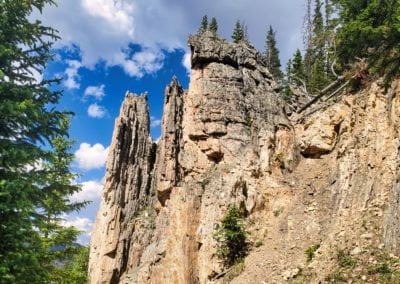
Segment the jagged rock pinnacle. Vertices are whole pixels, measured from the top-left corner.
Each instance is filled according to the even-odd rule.
[[[327,270],[337,266],[334,249],[368,250],[375,246],[389,248],[392,252],[400,253],[399,226],[400,213],[399,174],[399,116],[400,96],[394,96],[392,107],[387,107],[387,99],[375,84],[363,93],[346,97],[313,113],[303,122],[295,124],[288,120],[284,112],[285,105],[276,83],[265,66],[264,57],[248,44],[231,44],[221,38],[205,33],[190,37],[189,44],[192,54],[192,67],[189,89],[185,92],[175,76],[165,90],[164,110],[161,137],[156,147],[149,136],[149,116],[146,96],[127,95],[116,123],[109,157],[103,197],[92,238],[89,269],[90,283],[208,283],[227,271],[218,255],[219,242],[215,239],[215,230],[231,204],[237,204],[254,223],[248,226],[252,233],[249,237],[250,242],[262,241],[263,245],[250,253],[246,260],[246,269],[232,283],[281,283],[298,274],[305,262],[304,251],[318,243],[318,255],[306,269],[314,269],[306,283],[318,283],[325,279]],[[365,254],[367,262],[375,254]],[[364,261],[361,256],[356,265]],[[394,91],[400,93],[399,87]]]

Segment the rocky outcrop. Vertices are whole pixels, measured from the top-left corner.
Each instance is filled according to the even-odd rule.
[[[148,208],[151,203],[151,176],[154,164],[156,147],[149,135],[149,118],[147,98],[146,94],[139,96],[127,92],[118,118],[116,119],[114,132],[108,158],[102,202],[97,217],[91,240],[89,275],[91,283],[116,283],[127,268],[138,263],[149,238],[148,230],[146,230],[148,220],[139,218]]]
[[[377,81],[358,93],[347,94],[339,101],[310,116],[303,122],[295,126],[298,144],[303,156],[292,173],[285,174],[283,180],[276,176],[270,176],[274,182],[267,186],[265,193],[270,195],[262,220],[257,221],[257,229],[263,228],[268,231],[261,248],[254,250],[246,260],[246,270],[232,283],[247,283],[251,281],[271,283],[284,283],[292,281],[303,283],[330,283],[337,281],[356,283],[361,279],[363,283],[398,283],[399,279],[395,271],[400,269],[398,265],[400,252],[399,223],[399,188],[398,184],[400,164],[399,151],[399,129],[400,89],[396,82],[392,87],[394,98],[388,98],[383,88]],[[317,244],[318,249],[311,261],[306,261],[305,252]],[[373,269],[383,265],[388,267],[384,277]],[[267,282],[265,275],[269,276]]]
[[[188,40],[192,53],[192,70],[189,89],[186,94],[175,77],[166,89],[161,139],[158,143],[156,157],[154,158],[154,147],[148,135],[148,113],[144,98],[130,95],[126,98],[117,122],[109,159],[103,201],[97,219],[92,241],[90,267],[90,283],[204,283],[223,269],[221,262],[216,256],[216,242],[213,237],[215,227],[230,204],[236,202],[249,214],[263,207],[263,198],[258,189],[259,177],[272,172],[272,164],[281,163],[283,168],[294,161],[290,153],[281,161],[275,156],[275,151],[284,152],[294,145],[290,135],[292,128],[284,112],[284,104],[279,96],[278,87],[265,66],[262,56],[252,47],[244,43],[232,45],[208,32],[200,36],[193,36]],[[153,225],[151,231],[146,229],[140,216],[144,210]],[[130,197],[122,203],[118,202],[121,196]],[[130,137],[121,139],[121,131],[129,132],[122,137]],[[135,107],[141,103],[142,107]]]
[[[345,268],[338,265],[336,256],[339,250],[351,252],[358,266],[346,274],[351,281],[354,274],[366,274],[365,280],[375,284],[378,278],[362,267],[362,263],[378,261],[376,250],[386,250],[393,254],[400,254],[399,227],[400,209],[399,178],[399,97],[400,89],[395,83],[392,87],[392,96],[388,100],[379,84],[375,83],[358,93],[345,94],[341,99],[309,115],[299,122],[289,120],[284,111],[286,107],[261,55],[247,43],[231,44],[209,32],[189,38],[192,67],[189,89],[185,92],[174,77],[166,89],[161,137],[156,149],[149,135],[149,119],[146,97],[127,94],[117,121],[109,158],[103,199],[92,238],[90,265],[90,283],[206,283],[223,281],[225,267],[217,256],[217,242],[214,237],[215,231],[230,204],[235,203],[243,210],[249,221],[250,241],[261,245],[251,250],[245,262],[246,267],[241,275],[234,279],[232,283],[284,283],[295,278],[306,283],[322,283],[329,272]],[[309,248],[316,250],[309,262],[303,254]]]
[[[176,77],[174,77],[170,85],[165,88],[164,112],[162,124],[162,135],[158,144],[156,166],[154,177],[154,182],[153,187],[156,191],[158,200],[163,207],[167,199],[168,199],[173,187],[178,186],[178,184],[181,180],[183,175],[179,162],[179,154],[181,149],[182,129],[183,99],[184,91],[181,86],[180,86]]]

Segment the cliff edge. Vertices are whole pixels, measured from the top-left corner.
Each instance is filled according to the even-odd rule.
[[[289,119],[285,112],[285,105],[278,86],[267,69],[262,55],[246,43],[232,44],[207,32],[189,38],[192,68],[189,89],[185,92],[176,78],[166,87],[161,139],[157,144],[152,141],[149,132],[149,116],[146,95],[127,94],[116,122],[108,162],[102,202],[97,217],[91,243],[89,270],[90,283],[206,283],[231,280],[235,283],[282,283],[301,280],[307,283],[318,283],[337,270],[351,278],[346,269],[337,265],[336,253],[341,249],[359,264],[370,260],[369,252],[378,250],[390,252],[394,260],[400,252],[400,234],[399,137],[399,87],[393,83],[390,104],[378,82],[356,94],[347,94],[299,122]],[[244,211],[249,224],[250,241],[259,244],[250,251],[241,274],[230,276],[217,254],[218,244],[214,237],[216,229],[227,209],[234,202]],[[358,275],[366,275],[368,281],[379,277],[360,269]],[[306,260],[304,252],[311,247],[316,248],[311,259]]]

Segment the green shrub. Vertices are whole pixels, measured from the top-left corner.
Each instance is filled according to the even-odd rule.
[[[357,262],[350,256],[348,252],[346,252],[343,250],[339,250],[337,255],[337,259],[340,267],[353,267],[355,266]]]
[[[245,230],[244,221],[244,215],[242,211],[234,204],[229,207],[229,208],[226,214],[222,220],[219,228],[214,236],[219,243],[219,248],[217,251],[218,256],[223,260],[226,266],[231,266],[238,262],[246,255],[248,251],[248,247],[247,236],[249,233]]]
[[[337,270],[329,274],[325,277],[325,281],[327,281],[329,283],[340,283],[347,282],[345,277],[344,276],[342,272]]]
[[[241,260],[236,261],[231,268],[226,274],[223,279],[222,283],[229,283],[243,272],[245,268],[245,264],[243,259],[239,259]]]
[[[306,249],[305,254],[307,258],[307,262],[311,262],[315,255],[315,252],[320,248],[320,244],[315,244],[317,245],[313,245]]]
[[[369,267],[368,272],[370,274],[391,274],[392,272],[392,270],[387,262],[382,262],[384,263],[379,263],[374,266]]]

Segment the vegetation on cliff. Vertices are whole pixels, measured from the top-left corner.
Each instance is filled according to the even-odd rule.
[[[248,244],[247,237],[248,233],[245,228],[244,221],[244,215],[242,211],[238,208],[236,204],[232,204],[234,205],[229,206],[228,210],[226,214],[221,221],[221,225],[215,234],[215,238],[218,240],[219,244],[218,252],[219,257],[223,260],[225,265],[231,266],[238,262],[241,262],[243,258],[247,253],[248,249]]]

